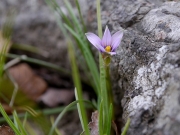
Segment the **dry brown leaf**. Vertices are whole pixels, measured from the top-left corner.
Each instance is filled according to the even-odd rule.
[[[98,123],[99,117],[98,119],[99,115],[98,117],[98,111],[96,111],[92,113],[91,120],[93,120],[89,123],[88,127],[89,125],[90,130],[90,134],[93,135],[99,135],[99,128],[97,127],[99,127]]]
[[[8,126],[3,125],[1,126],[0,127],[0,135],[15,135],[14,131]]]
[[[20,64],[9,69],[8,70],[10,74],[18,85],[20,89],[21,90],[31,99],[35,100],[35,101],[45,92],[47,88],[47,84],[43,79],[36,75],[33,71],[28,65],[23,63],[24,64]]]
[[[13,108],[12,108],[7,104],[2,103],[2,105],[7,114],[11,114],[13,110]],[[1,134],[0,133],[0,135],[1,135]]]
[[[112,122],[112,126],[116,134],[117,135],[119,134],[118,131],[116,123],[113,121]]]
[[[49,88],[46,93],[45,93],[41,96],[39,100],[43,102],[46,105],[50,107],[54,107],[60,105],[58,104],[63,104],[67,105],[68,104],[73,100],[74,96],[74,92],[73,90],[61,89]]]

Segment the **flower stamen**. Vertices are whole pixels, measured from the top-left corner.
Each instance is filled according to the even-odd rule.
[[[106,52],[111,52],[111,46],[106,46],[105,48]]]

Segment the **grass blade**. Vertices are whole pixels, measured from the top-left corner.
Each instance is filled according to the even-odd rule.
[[[38,54],[44,56],[44,57],[48,57],[49,53],[48,55],[48,52],[45,51],[36,47],[30,45],[20,44],[14,44],[16,43],[12,44],[11,48],[14,49],[16,49],[30,52]]]
[[[65,36],[65,37],[69,37],[70,36],[66,34],[68,33],[64,30],[64,25],[62,26],[61,18],[65,20],[66,29],[72,34],[75,39],[76,42],[83,55],[85,58],[88,68],[89,72],[90,71],[92,79],[91,78],[89,79],[90,81],[93,80],[93,81],[92,85],[96,93],[99,94],[100,89],[99,80],[99,75],[97,66],[95,62],[92,54],[90,50],[89,45],[85,37],[83,29],[82,29],[80,24],[77,18],[74,13],[70,4],[67,0],[64,0],[64,2],[67,8],[71,18],[71,20],[70,24],[69,23],[69,19],[63,13],[58,5],[55,0],[53,0],[53,2],[49,0],[46,0],[47,3],[53,10],[56,16],[56,19],[60,28]],[[57,12],[60,15],[58,16],[57,17]],[[73,24],[74,27],[72,27],[72,25],[70,25],[71,24]]]
[[[41,60],[40,60],[26,56],[27,55],[18,56],[20,55],[12,54],[8,53],[7,56],[7,57],[12,58],[18,58],[22,61],[28,62],[40,65],[45,67],[54,69],[64,74],[65,75],[69,76],[70,74],[70,72],[69,71],[54,64]]]
[[[76,88],[75,87],[75,92],[76,100],[79,100],[79,103],[77,104],[78,108],[78,110],[81,122],[83,129],[84,130],[86,135],[90,135],[88,127],[88,123],[86,111],[84,105],[84,104],[81,100],[83,99],[82,94],[82,90],[79,74],[78,68],[76,62],[76,58],[74,57],[75,55],[74,49],[71,41],[69,39],[68,42],[68,48],[69,56],[71,63],[72,68],[72,72],[74,84]]]
[[[62,135],[58,129],[59,128],[55,128],[55,131],[57,135]],[[55,123],[54,122],[54,117],[52,117],[54,116],[50,117],[51,124]]]
[[[0,77],[2,76],[3,72],[3,70],[6,58],[5,54],[7,53],[10,47],[11,43],[10,43],[12,32],[14,20],[14,16],[15,14],[13,10],[11,10],[8,14],[8,16],[3,25],[2,29],[2,33],[0,33]]]
[[[100,87],[99,84],[99,75],[97,66],[95,62],[92,54],[89,48],[89,45],[85,37],[85,34],[80,24],[80,23],[75,15],[73,10],[71,9],[73,9],[69,2],[66,0],[64,0],[64,2],[69,12],[74,24],[75,28],[74,28],[75,30],[72,29],[72,28],[65,24],[66,29],[69,31],[80,44],[78,44],[81,51],[87,63],[89,69],[93,78],[94,84],[93,82],[95,89],[96,93],[99,94]]]
[[[103,135],[103,101],[102,99],[100,104],[99,111],[99,124],[98,122],[99,126],[99,134],[102,135]]]
[[[79,0],[76,0],[76,7],[77,7],[80,18],[83,28],[84,33],[87,31],[86,28],[83,18],[81,11],[80,5],[79,4]]]
[[[28,135],[22,124],[17,115],[16,111],[14,111],[13,114],[15,120],[18,126],[19,130],[20,130],[22,135]]]
[[[64,114],[73,108],[73,110],[75,106],[78,102],[79,104],[79,100],[75,100],[77,101],[74,101],[65,107],[61,113],[59,114],[54,123],[53,126],[52,126],[50,131],[48,135],[52,135],[53,134],[55,129],[57,126],[57,125],[64,115]],[[86,100],[84,100],[82,101],[90,105],[95,109],[96,109],[92,103]]]
[[[12,129],[16,134],[17,135],[21,135],[20,131],[18,130],[14,124],[10,119],[3,108],[3,107],[0,103],[0,111],[3,116],[4,117],[6,121]]]
[[[57,108],[45,109],[41,111],[42,110],[36,110],[36,111],[38,114],[41,113],[44,115],[48,115],[57,114],[63,111],[65,107],[59,107]],[[86,108],[90,108],[96,110],[97,109],[95,105],[88,101],[84,101]],[[26,114],[22,113],[17,115],[19,116],[17,117],[21,118],[24,118]],[[77,107],[75,106],[70,108],[66,111],[71,111],[77,109]],[[2,116],[0,119],[0,123],[6,122],[5,121],[5,120]],[[9,117],[12,121],[13,117],[11,114]],[[31,115],[27,114],[27,117],[31,117]]]
[[[65,28],[78,40],[82,48],[82,50],[83,56],[84,56],[87,63],[89,69],[92,75],[94,83],[96,87],[96,89],[95,89],[97,94],[99,95],[100,94],[99,89],[100,91],[99,75],[96,64],[92,55],[92,54],[89,49],[85,46],[80,38],[75,31],[71,29],[68,25],[64,24]]]
[[[28,113],[26,111],[25,116],[23,122],[23,127],[25,127],[25,125],[27,122]]]
[[[0,35],[0,77],[2,77],[4,69],[5,62],[6,58],[6,54],[8,51],[8,49],[10,45],[10,40],[9,39],[5,39],[1,36],[3,35]]]
[[[79,101],[77,101],[77,100],[73,102],[66,106],[63,111],[59,114],[51,128],[51,129],[48,135],[53,135],[54,131],[57,126],[57,125],[64,115],[68,110],[76,105]]]
[[[113,113],[113,106],[111,102],[109,112],[109,117],[107,125],[107,133],[105,134],[110,135],[111,133],[111,126]]]
[[[67,36],[67,34],[65,30],[62,26],[62,18],[66,23],[67,24],[71,27],[72,27],[72,22],[68,19],[59,6],[55,0],[45,0],[48,6],[51,8],[55,15],[56,19],[57,22],[65,37]]]
[[[122,131],[121,135],[126,135],[128,129],[130,125],[130,119],[129,117],[125,125],[123,132]]]
[[[83,119],[82,112],[83,111],[85,110],[82,110],[82,102],[80,106],[80,103],[77,103],[77,107],[80,120],[82,127],[82,128],[85,133],[85,128],[86,130],[84,121]],[[79,100],[78,95],[76,88],[75,89],[75,94],[76,100]],[[86,117],[87,117],[87,116],[86,115]],[[87,121],[87,118],[86,119]],[[87,123],[86,122],[86,124],[87,124]]]

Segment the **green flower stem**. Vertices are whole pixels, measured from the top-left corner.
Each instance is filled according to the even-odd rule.
[[[109,112],[109,118],[111,115],[111,121],[115,118],[114,113],[114,107],[113,96],[112,89],[111,80],[110,71],[110,67],[111,57],[109,56],[105,58],[104,61],[105,65],[103,66],[105,66],[106,78],[106,86],[107,92],[108,98],[107,96],[108,104],[108,108],[112,110],[112,111]],[[108,132],[109,134],[110,130],[112,135],[113,133],[111,129],[111,127],[109,127],[109,132]]]
[[[107,126],[107,122],[109,115],[108,117],[109,103],[107,90],[106,83],[106,73],[104,65],[104,62],[101,54],[99,55],[100,71],[100,79],[101,93],[101,97],[100,97],[103,102],[102,105],[103,103],[103,125],[105,131],[108,127]]]
[[[104,66],[106,74],[106,85],[108,96],[108,102],[109,104],[113,103],[113,98],[112,89],[111,82],[110,71],[110,67],[109,66],[111,61],[111,57],[110,56],[105,54],[104,56],[103,54],[104,62]]]
[[[102,30],[101,17],[101,11],[100,4],[100,0],[97,0],[97,16],[98,30],[98,34],[101,39],[102,36]]]
[[[112,91],[111,80],[109,70],[109,66],[107,66],[105,67],[106,75],[106,84],[108,96],[108,100],[109,106],[112,102],[113,104],[113,96]]]
[[[104,128],[103,134],[107,134],[110,130],[112,128],[108,126],[112,124],[108,124],[109,121],[112,121],[112,119],[114,116],[114,111],[113,110],[112,112],[112,117],[109,119],[110,116],[109,109],[112,108],[112,111],[113,109],[113,101],[111,85],[109,70],[110,58],[108,55],[103,55],[100,53],[99,53],[100,77],[100,83],[101,89],[100,100],[104,102],[102,102],[103,114],[103,130]],[[98,34],[101,39],[102,36],[102,30],[101,17],[100,0],[97,0],[97,14],[98,30]],[[110,106],[111,103],[111,107]]]

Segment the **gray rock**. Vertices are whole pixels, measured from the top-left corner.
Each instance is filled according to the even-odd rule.
[[[117,51],[117,55],[113,57],[111,65],[111,74],[113,82],[113,88],[115,103],[118,105],[120,110],[122,107],[122,117],[125,122],[129,116],[131,119],[131,123],[128,131],[128,135],[176,135],[180,134],[180,112],[180,71],[179,64],[180,58],[179,23],[180,18],[179,13],[180,2],[167,2],[159,0],[158,1],[138,0],[130,0],[122,1],[120,0],[111,2],[106,0],[101,3],[102,11],[102,18],[103,28],[107,25],[113,33],[119,30],[124,30],[124,36],[121,45]],[[91,26],[94,31],[98,28],[95,25],[96,21],[92,20]],[[91,5],[90,11],[95,10]]]
[[[131,121],[130,127],[128,131],[128,135],[178,135],[180,131],[180,78],[180,35],[179,37],[180,25],[179,21],[180,19],[180,2],[165,2],[166,0],[115,0],[111,1],[107,0],[103,0],[101,4],[102,10],[102,18],[103,28],[107,25],[113,33],[119,30],[124,30],[124,36],[121,45],[117,51],[117,55],[112,57],[111,70],[111,74],[113,82],[113,89],[115,101],[119,108],[123,110],[122,115],[124,122],[130,117]],[[58,28],[54,18],[45,4],[43,0],[25,1],[18,2],[13,0],[0,0],[0,16],[4,16],[7,12],[5,10],[12,7],[18,7],[18,14],[16,20],[13,41],[20,43],[31,44],[49,52],[49,60],[62,66],[68,67],[66,46],[65,47],[64,38]],[[88,14],[86,17],[88,23],[91,28],[91,31],[97,31],[96,12],[95,0],[87,0]],[[0,21],[2,24],[3,17],[2,17]],[[86,7],[82,10],[86,11]]]
[[[141,11],[143,17],[138,22],[136,21],[127,28],[123,23],[128,21],[126,19],[121,22],[118,22],[120,18],[117,18],[117,21],[108,22],[107,24],[110,25],[118,24],[125,28],[124,33],[124,37],[121,45],[117,51],[117,55],[113,59],[111,66],[112,70],[112,78],[115,83],[114,88],[115,100],[117,104],[121,103],[123,110],[122,118],[126,121],[129,116],[131,119],[131,124],[127,134],[132,135],[155,135],[159,134],[170,135],[175,135],[179,134],[180,130],[178,127],[180,126],[180,106],[179,102],[180,92],[179,90],[180,86],[179,80],[180,76],[179,59],[180,61],[179,23],[179,15],[178,17],[180,2],[166,2],[158,7],[156,6],[151,7],[151,10],[145,14]],[[135,16],[140,12],[136,12],[134,16]],[[116,26],[111,28],[115,30]],[[144,7],[140,8],[144,10]],[[118,29],[123,29],[119,27]]]

